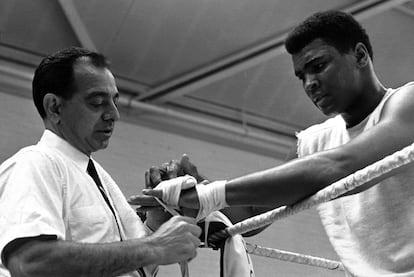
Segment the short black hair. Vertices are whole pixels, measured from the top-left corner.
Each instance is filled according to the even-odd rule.
[[[32,86],[33,101],[42,119],[46,118],[46,113],[43,106],[43,102],[44,96],[48,93],[52,93],[65,99],[69,99],[73,96],[74,90],[74,86],[73,81],[74,77],[73,64],[81,58],[85,57],[93,65],[99,68],[109,68],[109,62],[105,56],[101,54],[84,48],[76,47],[70,47],[58,51],[44,58],[35,70]]]
[[[341,53],[347,53],[354,48],[357,43],[359,42],[363,43],[366,47],[370,57],[373,59],[373,52],[369,37],[365,29],[355,19],[352,15],[341,11],[333,10],[328,10],[330,11],[317,12],[306,19],[292,30],[288,35],[285,41],[285,47],[288,53],[292,55],[297,53],[314,40],[319,38],[324,40],[325,42],[334,47]]]

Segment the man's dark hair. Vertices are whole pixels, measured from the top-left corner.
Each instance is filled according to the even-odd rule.
[[[66,100],[71,98],[75,90],[74,83],[73,84],[74,77],[73,64],[81,58],[87,58],[87,61],[99,68],[109,68],[109,63],[105,56],[99,53],[82,48],[76,47],[72,47],[63,49],[44,58],[35,70],[32,86],[32,90],[34,103],[42,119],[46,117],[46,113],[43,106],[43,102],[44,96],[48,93],[52,93],[61,97]]]
[[[285,46],[288,53],[292,55],[297,53],[314,40],[319,38],[324,40],[325,42],[334,47],[341,53],[347,53],[354,48],[357,43],[360,42],[364,44],[368,51],[369,55],[373,60],[373,52],[369,37],[368,36],[365,29],[356,21],[352,15],[340,11],[330,10],[331,11],[318,12],[310,16],[292,30],[288,35],[285,41]]]

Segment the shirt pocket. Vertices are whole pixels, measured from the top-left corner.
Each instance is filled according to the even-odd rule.
[[[88,206],[75,208],[71,210],[68,223],[70,230],[71,238],[73,241],[94,243],[99,242],[109,242],[115,240],[113,227],[111,224],[111,220],[102,208],[102,207],[94,205],[96,206]]]

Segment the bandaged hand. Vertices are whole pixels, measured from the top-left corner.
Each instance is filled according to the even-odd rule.
[[[198,184],[195,178],[189,175],[184,175],[186,176],[182,176],[168,180],[160,182],[154,190],[162,190],[162,198],[163,202],[175,208],[178,208],[179,199],[182,190],[186,190],[194,187]]]
[[[188,176],[184,176],[161,182],[154,190],[145,190],[142,192],[146,195],[151,195],[162,199],[164,203],[174,208],[178,207],[197,208],[198,205],[199,210],[195,220],[199,221],[202,220],[209,214],[214,211],[219,210],[227,206],[228,206],[225,200],[225,187],[226,181],[216,181],[207,185],[197,184],[195,178]],[[196,197],[191,196],[190,193],[185,193],[186,189],[190,192],[190,188],[195,188]]]
[[[219,210],[228,206],[225,199],[225,187],[226,181],[215,181],[206,185],[201,184],[196,186],[196,189],[199,200],[200,206],[199,211],[195,220],[199,221],[207,216],[211,213]]]

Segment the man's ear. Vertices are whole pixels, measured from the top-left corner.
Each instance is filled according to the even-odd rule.
[[[43,101],[43,106],[46,113],[46,117],[56,124],[60,122],[60,112],[62,103],[62,99],[58,96],[52,93],[48,93],[44,96]]]
[[[367,49],[365,45],[364,44],[359,42],[359,43],[356,44],[354,50],[355,55],[357,64],[361,67],[363,67],[367,65],[369,61],[369,54]]]

